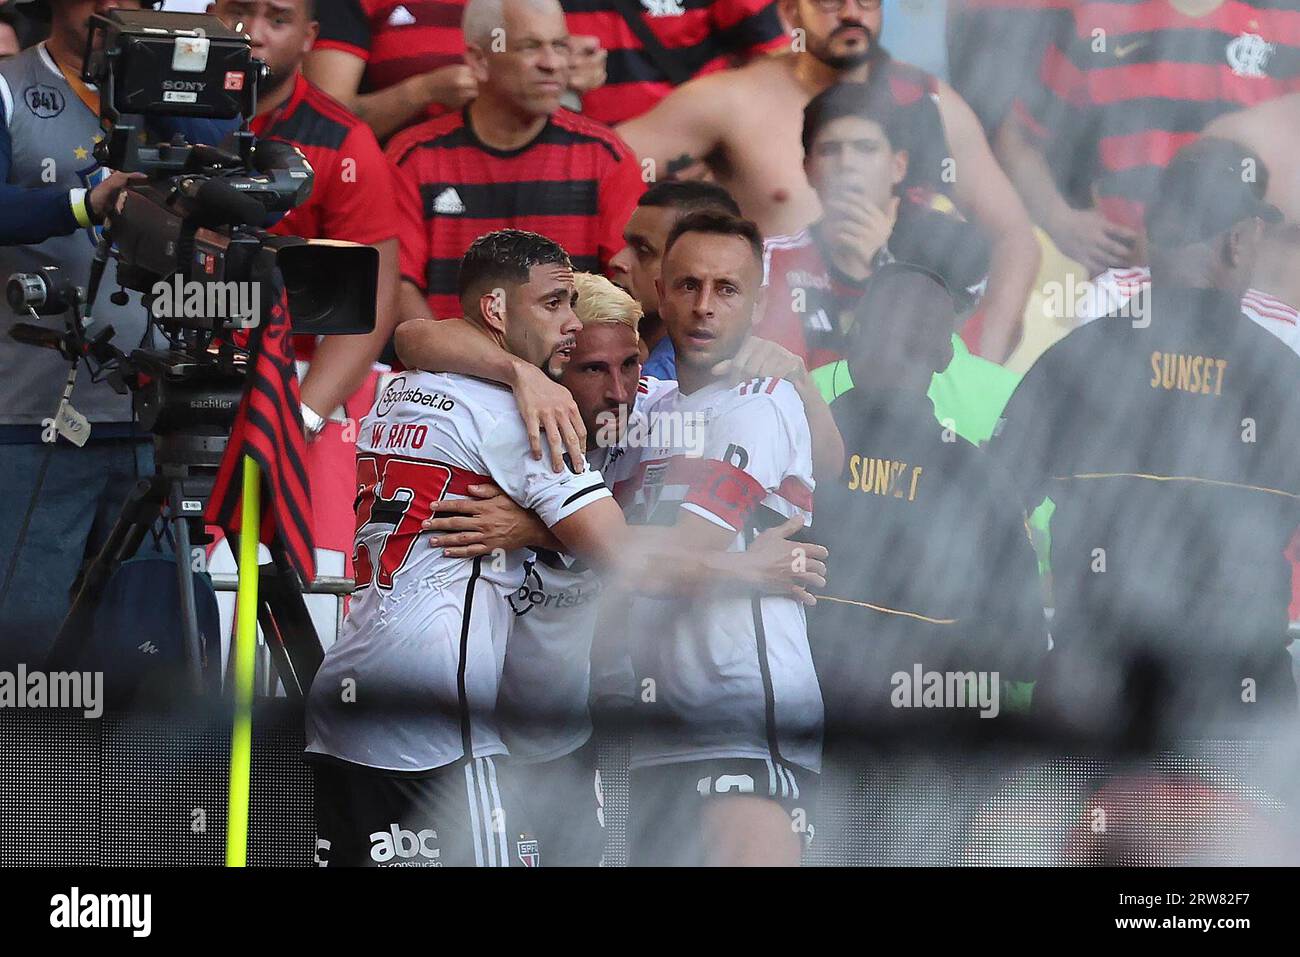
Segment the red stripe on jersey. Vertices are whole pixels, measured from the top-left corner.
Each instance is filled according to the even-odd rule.
[[[1046,49],[1039,77],[1049,90],[1062,100],[1076,107],[1086,106],[1086,84],[1085,75],[1060,48],[1050,44]]]
[[[468,124],[465,111],[428,122],[399,134],[389,146],[388,156],[401,170],[403,182],[398,194],[405,207],[402,217],[402,274],[416,282],[425,291],[434,314],[441,319],[461,314],[455,287],[459,261],[472,241],[491,231],[511,227],[537,232],[564,246],[578,269],[598,272],[623,245],[621,231],[645,186],[634,154],[611,129],[565,110],[558,110],[530,145],[507,153],[484,146]]]
[[[743,529],[767,494],[763,486],[747,473],[733,465],[716,460],[679,456],[673,458],[665,483],[670,484],[688,484],[688,491],[683,501],[704,509],[738,531]]]
[[[813,492],[807,485],[794,476],[787,476],[776,490],[776,494],[803,511],[811,513],[813,506]]]
[[[374,463],[373,469],[368,466],[362,470],[363,474],[375,473],[370,483],[358,483],[358,495],[363,495],[368,491],[373,492],[373,482],[383,475],[389,463],[394,461],[405,462],[444,470],[447,478],[439,480],[438,485],[442,496],[451,495],[470,496],[469,486],[487,484],[493,481],[491,477],[443,462],[375,451],[358,451],[358,460],[364,458]],[[395,435],[409,423],[381,423],[377,428],[390,427]],[[359,513],[358,524],[364,524]],[[369,519],[369,510],[365,517]]]
[[[432,505],[450,494],[469,496],[468,486],[491,480],[487,477],[449,464],[431,460],[361,451],[357,456],[356,538],[353,559],[357,589],[376,583],[383,589],[392,589],[396,576],[408,559],[418,538],[425,533],[421,524],[433,514]],[[378,544],[365,540],[363,530],[374,520],[393,527]],[[410,423],[392,423],[394,431]]]
[[[1300,315],[1295,308],[1291,307],[1281,300],[1252,289],[1243,296],[1243,303],[1250,306],[1262,315],[1272,319],[1294,325],[1298,322]]]
[[[1088,71],[1087,84],[1092,104],[1098,106],[1130,102],[1136,98],[1147,99],[1159,98],[1180,101],[1210,102],[1225,101],[1242,106],[1250,106],[1281,95],[1295,85],[1235,74],[1226,62],[1209,64],[1157,62],[1132,64]]]
[[[411,77],[449,65],[463,63],[466,49],[460,27],[465,0],[318,0],[316,12],[320,29],[315,48],[339,50],[360,57],[366,64],[360,92],[369,92],[386,88]],[[429,104],[427,116],[440,116],[446,110],[438,104]]]
[[[1159,170],[1189,137],[1221,114],[1248,107],[1300,89],[1300,14],[1291,3],[1277,5],[1270,0],[1230,0],[1201,17],[1184,16],[1166,0],[1084,1],[1074,7],[1070,34],[1047,46],[1039,73],[1048,95],[1016,104],[1015,112],[1026,128],[1044,140],[1058,134],[1068,137],[1082,120],[1069,106],[1087,111],[1087,126],[1094,131],[1081,148],[1094,149],[1101,209],[1115,222],[1141,229],[1144,207]]]
[[[1163,166],[1184,146],[1198,138],[1199,133],[1173,133],[1162,130],[1150,130],[1125,136],[1104,137],[1097,145],[1103,166],[1108,170],[1116,172],[1142,166],[1156,165]]]
[[[637,495],[642,492],[647,500],[652,496],[646,490],[646,476],[653,473],[656,486],[687,486],[687,492],[682,501],[696,505],[740,531],[767,494],[763,487],[749,474],[734,466],[720,461],[685,455],[676,455],[669,458],[640,462],[632,475],[617,483],[612,492],[616,500],[626,511],[638,506]]]
[[[767,394],[772,394],[782,379],[773,377],[775,378],[770,379],[768,385],[764,391]]]
[[[456,180],[442,180],[453,185],[473,185],[496,186],[511,182],[540,182],[560,184],[587,177],[574,176],[575,171],[567,165],[573,162],[574,148],[605,152],[599,143],[572,144],[540,143],[525,148],[525,155],[496,156],[474,143],[451,145],[449,135],[436,140],[426,141],[408,153],[408,162],[420,163],[422,153],[437,153],[431,160],[456,171]],[[605,153],[612,161],[621,152]]]

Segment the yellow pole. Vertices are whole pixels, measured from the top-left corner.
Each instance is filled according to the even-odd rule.
[[[245,455],[243,463],[243,476],[238,571],[237,610],[235,641],[231,651],[234,656],[234,714],[231,742],[227,828],[226,867],[246,867],[250,785],[252,710],[255,676],[255,658],[258,602],[258,552],[261,513],[260,500],[260,469],[255,460]]]

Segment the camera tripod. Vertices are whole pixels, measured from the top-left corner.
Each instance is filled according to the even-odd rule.
[[[91,634],[95,612],[113,575],[124,560],[130,559],[161,516],[173,529],[187,676],[194,694],[220,693],[220,655],[202,646],[198,626],[190,547],[212,541],[204,527],[203,515],[228,438],[226,433],[186,431],[155,433],[155,475],[139,481],[128,496],[105,543],[83,575],[71,607],[58,632],[47,665],[52,670],[73,670]],[[271,564],[259,566],[258,620],[274,665],[289,699],[302,700],[324,655],[296,577],[279,542],[270,545]]]

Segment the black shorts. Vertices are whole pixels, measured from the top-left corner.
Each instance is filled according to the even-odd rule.
[[[705,801],[722,800],[732,796],[754,796],[772,799],[790,814],[792,830],[802,835],[805,845],[815,836],[813,817],[816,807],[820,775],[798,766],[768,759],[724,758],[667,764],[631,770],[629,778],[628,861],[631,866],[698,866],[704,863],[700,812]]]
[[[541,865],[540,842],[526,826],[508,770],[499,759],[487,757],[457,762],[420,775],[401,774],[328,759],[310,759],[314,779],[317,834],[317,862],[320,866],[403,867],[429,866],[532,867]]]
[[[596,757],[594,740],[569,754],[550,761],[533,764],[509,763],[513,782],[517,788],[525,813],[545,850],[547,866],[599,866],[604,852],[604,799]]]

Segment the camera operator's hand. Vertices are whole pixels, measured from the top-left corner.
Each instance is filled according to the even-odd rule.
[[[423,75],[425,102],[435,102],[451,110],[458,109],[477,95],[477,82],[474,78],[470,66],[463,64],[454,64],[437,69]]]
[[[108,212],[116,201],[117,195],[124,187],[133,182],[144,181],[147,177],[142,173],[133,173],[113,172],[106,179],[89,191],[88,201],[92,215],[96,222],[102,222]]]

